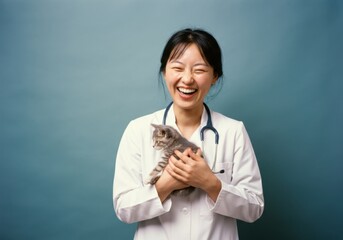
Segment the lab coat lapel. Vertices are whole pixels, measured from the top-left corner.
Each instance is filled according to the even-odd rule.
[[[166,125],[171,126],[177,130],[179,131],[177,126],[176,124],[176,120],[173,108],[173,104],[169,109],[166,119]]]

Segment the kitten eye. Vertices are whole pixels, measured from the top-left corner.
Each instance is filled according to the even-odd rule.
[[[164,131],[163,129],[161,132],[162,135],[165,135],[166,133],[165,129]]]

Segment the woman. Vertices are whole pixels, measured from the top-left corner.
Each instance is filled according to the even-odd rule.
[[[162,110],[156,112],[131,121],[123,134],[117,154],[113,193],[113,199],[115,211],[119,219],[128,223],[139,222],[135,235],[135,239],[157,240],[210,239],[238,239],[236,219],[252,222],[258,219],[262,214],[264,207],[264,203],[261,178],[256,158],[250,140],[242,122],[237,121],[212,111],[208,114],[204,106],[204,100],[213,85],[218,84],[222,77],[222,64],[220,47],[214,37],[207,32],[199,29],[184,29],[171,36],[164,49],[161,59],[160,71],[173,101],[172,105],[166,113]],[[172,156],[169,160],[168,165],[155,185],[145,184],[151,172],[161,157],[161,152],[153,149],[152,135],[153,129],[150,124],[162,124],[164,114],[166,123],[179,131],[181,135],[202,148],[195,154],[189,148],[183,152],[176,151],[179,160]],[[206,131],[204,143],[200,138],[200,131],[207,123],[209,116],[220,137],[217,148],[215,144],[215,135],[210,131]],[[188,187],[192,186],[196,188],[189,196],[182,196],[170,194],[174,191]]]

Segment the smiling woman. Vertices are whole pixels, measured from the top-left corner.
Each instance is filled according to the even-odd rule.
[[[183,55],[186,50],[189,50],[189,46],[193,45],[197,46],[197,51],[201,54],[201,59],[199,63],[195,63],[193,71],[195,75],[204,73],[202,71],[208,71],[210,66],[212,68],[214,76],[217,78],[216,84],[211,86],[214,88],[222,85],[222,78],[223,74],[221,57],[221,50],[219,45],[216,40],[212,35],[207,32],[200,29],[184,29],[186,30],[177,32],[170,38],[165,47],[161,57],[160,74],[162,76],[164,75],[168,63],[179,63],[180,65],[173,66],[175,71],[183,71],[185,67],[179,58]],[[165,82],[163,78],[159,78],[163,86]],[[220,91],[220,87],[218,88]],[[189,33],[191,34],[184,34]]]
[[[248,135],[242,123],[218,113],[211,111],[204,105],[204,101],[212,86],[218,83],[223,75],[222,68],[221,50],[215,38],[207,32],[199,29],[184,29],[172,35],[166,45],[162,54],[160,71],[173,102],[168,108],[139,118],[130,122],[123,135],[117,154],[115,175],[113,189],[113,201],[115,210],[119,219],[127,223],[138,222],[138,228],[135,234],[135,239],[154,239],[158,238],[163,240],[172,239],[223,239],[238,240],[238,233],[236,219],[252,222],[258,219],[262,214],[264,207],[264,200],[260,173],[256,158]],[[163,166],[163,170],[156,181],[147,183],[146,179],[151,177],[150,173],[162,158],[161,153],[153,149],[153,126],[162,123],[173,128],[185,138],[197,146],[203,146],[196,153],[189,149],[174,152]],[[213,141],[203,141],[201,129],[208,129],[213,120],[213,126],[220,135],[220,141],[215,140],[216,146],[210,145]],[[184,189],[189,187],[196,189],[189,195],[174,195],[173,192]],[[206,133],[207,138],[214,137]]]
[[[202,112],[204,99],[210,88],[218,80],[217,74],[214,73],[213,69],[202,56],[200,51],[196,44],[190,44],[177,59],[169,59],[166,65],[166,68],[163,73],[166,84],[174,103],[174,110],[179,106],[183,109],[190,111],[198,115],[199,120]]]

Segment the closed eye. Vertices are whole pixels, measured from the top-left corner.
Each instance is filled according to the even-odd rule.
[[[183,71],[184,70],[180,67],[172,67],[172,70],[179,72]]]
[[[195,69],[194,72],[198,74],[204,73],[208,71],[204,69]]]

